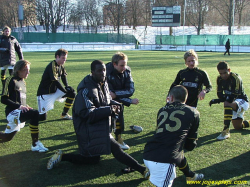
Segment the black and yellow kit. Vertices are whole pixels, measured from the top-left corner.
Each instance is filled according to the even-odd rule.
[[[67,78],[66,79],[67,74],[66,71],[63,65],[58,65],[55,60],[51,62],[50,62],[45,69],[44,73],[43,73],[41,81],[39,87],[38,86],[37,96],[49,94],[54,93],[56,92],[57,88],[66,93],[67,92],[64,88],[60,82],[61,79],[66,88],[67,85],[68,87]]]
[[[212,88],[211,83],[207,74],[207,73],[199,68],[195,68],[193,69],[185,68],[187,69],[180,70],[177,75],[175,80],[171,86],[170,89],[177,85],[181,85],[185,87],[188,91],[188,97],[186,103],[186,104],[190,106],[197,107],[198,99],[198,97],[197,97],[202,90],[204,85],[206,88],[206,93],[208,93]]]
[[[231,103],[232,102],[236,99],[244,99],[247,103],[248,101],[248,97],[244,91],[244,90],[241,77],[238,74],[231,72],[229,77],[227,80],[223,80],[220,75],[217,78],[217,95],[221,102],[227,101]]]
[[[21,105],[26,106],[26,84],[24,80],[18,77],[11,76],[6,79],[6,81],[5,86],[3,92],[3,94],[1,98],[1,102],[5,104],[6,104],[6,106],[5,110],[6,116],[12,111],[19,108],[20,106]]]
[[[183,161],[184,157],[183,148],[190,151],[195,148],[198,134],[198,130],[200,118],[199,112],[195,109],[187,105],[183,104],[179,102],[174,102],[170,104],[168,102],[166,106],[160,109],[157,115],[157,128],[156,132],[153,136],[147,143],[144,150],[143,159],[156,162],[174,164],[179,167]]]

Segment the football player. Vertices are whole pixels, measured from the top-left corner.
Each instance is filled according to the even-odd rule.
[[[228,63],[224,61],[218,63],[217,68],[219,75],[217,78],[217,93],[218,99],[212,99],[209,104],[210,106],[213,104],[223,102],[224,104],[224,127],[222,133],[216,138],[219,140],[224,140],[230,137],[229,127],[231,122],[232,121],[234,128],[238,130],[241,129],[250,127],[249,126],[249,121],[243,121],[245,111],[249,109],[248,97],[244,91],[244,90],[241,77],[238,74],[231,72],[231,70]]]
[[[176,177],[176,165],[183,172],[186,177],[186,181],[195,181],[204,179],[204,174],[196,173],[190,170],[189,166],[185,157],[183,149],[185,149],[188,151],[192,151],[196,147],[197,143],[196,143],[198,131],[200,116],[199,112],[196,109],[185,104],[187,97],[188,93],[186,88],[180,85],[177,85],[171,89],[168,96],[168,100],[166,105],[160,109],[157,115],[157,128],[156,132],[151,139],[147,143],[145,146],[143,157],[145,164],[149,170],[150,174],[150,181],[158,187],[163,187],[172,186],[173,181]]]
[[[107,72],[107,79],[109,86],[110,92],[112,99],[119,102],[128,107],[132,104],[136,105],[139,104],[139,99],[135,98],[130,98],[134,93],[135,90],[134,86],[134,82],[131,74],[131,70],[127,65],[128,58],[127,55],[121,52],[116,52],[118,53],[114,54],[112,58],[112,62],[110,62],[106,64]],[[114,132],[116,137],[115,137],[121,148],[125,150],[130,148],[123,140],[121,136],[121,135],[124,130],[124,119],[123,110],[122,110],[119,115],[119,119],[112,119],[113,123],[114,124],[115,124]],[[133,125],[129,127],[134,131],[137,132],[141,132],[143,129],[139,126]]]
[[[72,87],[68,85],[67,78],[67,74],[64,65],[67,59],[67,57],[68,51],[64,49],[58,49],[55,54],[55,60],[49,63],[45,69],[44,73],[43,73],[41,81],[37,91],[38,109],[41,117],[40,120],[46,120],[46,115],[48,111],[54,108],[54,102],[56,101],[63,102],[65,101],[65,105],[62,112],[61,117],[62,119],[71,120],[72,120],[72,115],[71,117],[68,113],[69,109],[72,107],[75,96],[75,92],[73,88]],[[60,81],[61,80],[65,87],[64,88]]]
[[[196,66],[198,66],[198,56],[196,52],[192,49],[191,49],[184,54],[185,65],[188,67],[184,69],[179,71],[174,82],[172,84],[170,88],[170,91],[174,86],[179,85],[181,85],[185,87],[188,91],[188,97],[186,103],[188,105],[196,108],[197,107],[198,99],[201,100],[205,99],[205,94],[211,91],[212,87],[207,73]],[[204,86],[207,88],[203,89],[203,87]]]
[[[7,78],[6,82],[1,99],[1,102],[6,105],[5,111],[7,118],[8,123],[6,129],[4,133],[0,132],[0,142],[6,142],[11,140],[20,129],[24,127],[26,121],[30,119],[30,126],[29,124],[32,140],[32,144],[31,149],[32,151],[45,152],[49,150],[40,142],[38,138],[39,130],[38,126],[39,118],[39,112],[27,105],[26,100],[26,85],[25,80],[30,72],[30,62],[24,60],[20,60],[15,64],[14,69],[13,75]]]

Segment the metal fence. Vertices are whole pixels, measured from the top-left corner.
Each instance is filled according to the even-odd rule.
[[[154,44],[150,45],[144,44],[146,45],[140,44],[141,45],[132,44],[128,44],[106,43],[81,43],[83,44],[77,43],[49,43],[45,44],[37,43],[21,43],[21,44],[23,51],[27,52],[32,51],[55,51],[60,48],[63,48],[69,51],[103,51],[112,50],[116,51],[127,50],[154,50],[175,51],[186,51],[190,49],[194,49],[196,51],[222,52],[226,51],[224,46],[219,46],[215,45],[211,46],[198,46],[192,45],[186,46],[188,45],[183,46],[165,45],[160,45]],[[250,52],[250,46],[231,46],[230,52]]]

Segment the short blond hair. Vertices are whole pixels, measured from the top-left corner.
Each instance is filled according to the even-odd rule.
[[[120,60],[124,60],[127,61],[128,59],[127,55],[121,52],[117,52],[117,53],[113,55],[112,59],[112,63],[114,63],[118,65],[118,63]]]
[[[6,29],[9,29],[11,34],[11,28],[7,26],[4,26],[4,28],[2,30],[3,33]]]
[[[196,61],[195,66],[199,65],[198,64],[198,56],[196,52],[192,49],[191,49],[187,51],[186,51],[184,55],[185,64],[187,59],[187,58],[191,56],[193,56],[194,57]]]

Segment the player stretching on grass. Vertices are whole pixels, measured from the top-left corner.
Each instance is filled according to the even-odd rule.
[[[117,142],[110,133],[111,131],[111,116],[118,116],[121,109],[121,104],[111,99],[107,82],[106,81],[106,68],[104,63],[100,60],[96,60],[91,63],[91,75],[87,75],[80,83],[77,89],[78,93],[73,108],[73,121],[79,148],[80,154],[63,154],[62,150],[57,150],[54,156],[47,162],[47,169],[52,169],[54,165],[62,161],[66,161],[78,164],[97,164],[100,160],[100,156],[112,153],[115,158],[120,162],[130,167],[127,172],[135,170],[141,173],[145,178],[149,178],[149,174],[145,167],[141,165],[133,158],[122,150]]]
[[[202,180],[205,176],[202,174],[197,174],[190,170],[189,166],[185,157],[183,149],[190,151],[196,147],[197,133],[199,125],[199,112],[195,109],[185,104],[187,97],[188,93],[186,88],[180,85],[179,85],[172,88],[169,93],[167,100],[167,104],[159,110],[157,117],[157,129],[151,140],[148,141],[145,147],[143,156],[144,162],[150,172],[150,181],[158,187],[163,187],[172,186],[173,181],[176,176],[176,165],[183,172],[186,177],[186,181],[193,181]]]
[[[219,99],[214,99],[209,102],[210,106],[213,104],[223,102],[224,104],[224,127],[222,132],[217,138],[218,140],[222,140],[226,139],[230,137],[229,127],[231,122],[232,121],[234,128],[238,130],[241,129],[250,127],[249,126],[249,121],[243,121],[245,112],[249,107],[248,98],[244,91],[244,90],[241,77],[238,74],[231,72],[231,70],[228,63],[224,61],[218,63],[217,68],[218,71],[220,75],[217,78],[217,95]]]
[[[65,101],[65,105],[61,116],[62,119],[71,120],[72,120],[72,118],[68,113],[69,110],[73,104],[74,99],[75,97],[75,93],[74,89],[70,86],[68,85],[67,78],[66,79],[67,74],[64,65],[67,59],[67,57],[68,51],[64,49],[58,49],[55,54],[55,60],[54,60],[48,64],[42,76],[42,78],[37,92],[38,108],[39,112],[41,115],[41,120],[46,120],[47,111],[48,111],[54,108],[54,103],[55,101],[59,101],[61,102]],[[61,84],[60,80],[62,80],[63,84],[64,84],[65,88]],[[65,100],[66,97],[66,102]]]
[[[30,68],[30,62],[25,60],[21,60],[16,63],[14,67],[14,71],[13,75],[7,78],[6,82],[1,99],[1,102],[6,105],[5,112],[7,117],[8,123],[6,129],[4,133],[0,132],[0,142],[6,142],[11,140],[20,129],[24,127],[26,121],[29,120],[30,126],[29,124],[32,139],[32,143],[31,150],[33,151],[44,152],[48,151],[38,139],[39,130],[38,127],[39,116],[39,112],[30,107],[26,103],[26,84],[24,80],[28,77],[29,72]]]

